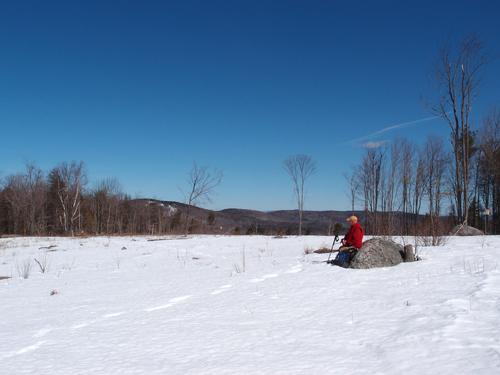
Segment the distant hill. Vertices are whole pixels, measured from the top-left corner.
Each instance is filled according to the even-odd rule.
[[[298,229],[298,210],[261,211],[235,208],[230,208],[217,211],[192,206],[190,212],[193,219],[193,231],[201,233],[248,234],[254,233],[265,234],[295,234]],[[303,233],[320,235],[331,234],[334,224],[338,222],[347,227],[345,219],[353,213],[351,211],[340,211],[331,210],[327,211],[303,211]],[[172,201],[163,201],[152,199],[135,199],[135,203],[154,205],[164,210],[164,215],[171,218],[184,215],[188,206],[183,203]],[[354,214],[363,219],[363,212],[357,211]]]

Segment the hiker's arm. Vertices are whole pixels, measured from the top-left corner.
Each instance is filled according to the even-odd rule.
[[[348,240],[348,238],[352,232],[352,228],[349,228],[348,232],[345,235],[341,241],[342,245],[346,245],[346,244]]]

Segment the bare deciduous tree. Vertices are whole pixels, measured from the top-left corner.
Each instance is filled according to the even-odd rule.
[[[44,174],[42,170],[33,164],[30,163],[26,165],[26,172],[24,176],[27,200],[28,213],[27,217],[28,225],[28,233],[33,234],[40,234],[43,232],[45,225],[45,212],[44,212],[46,200],[46,184],[44,178]]]
[[[436,80],[440,96],[438,102],[433,108],[434,112],[446,121],[450,129],[450,138],[453,154],[453,178],[454,202],[458,219],[462,224],[467,224],[468,219],[470,174],[471,170],[472,138],[473,134],[471,120],[472,104],[477,95],[481,71],[488,60],[483,50],[482,43],[474,36],[469,36],[461,42],[455,51],[449,44],[441,49],[436,69]]]
[[[44,231],[45,227],[45,214],[44,214],[46,198],[46,185],[43,172],[33,164],[27,163],[25,172],[13,175],[7,177],[4,192],[4,198],[8,205],[8,210],[14,232],[31,235],[40,234]]]
[[[83,162],[73,162],[69,163],[62,163],[51,171],[49,178],[56,195],[58,210],[58,219],[62,229],[66,233],[70,233],[73,235],[76,228],[81,229],[81,205],[83,189],[87,182],[84,166]]]
[[[398,205],[398,199],[401,187],[398,183],[398,173],[401,168],[401,143],[397,140],[392,143],[390,151],[390,163],[386,177],[388,189],[387,187],[386,197],[388,216],[388,234],[391,235],[396,234],[395,220],[394,216],[396,211],[400,209]]]
[[[409,214],[411,211],[411,186],[414,168],[414,160],[415,146],[405,139],[400,141],[401,163],[399,176],[401,187],[401,204],[403,216],[403,234],[408,235],[409,233]]]
[[[24,184],[22,174],[7,176],[3,196],[7,204],[8,210],[9,222],[11,226],[10,230],[14,233],[19,233],[26,234],[26,228],[23,224],[23,214],[26,210],[26,203],[24,191]]]
[[[365,224],[367,232],[369,232],[377,235],[379,230],[378,213],[381,195],[382,171],[383,170],[384,156],[383,152],[377,148],[367,148],[361,164],[360,173],[360,182],[363,192],[365,212],[366,222]]]
[[[360,177],[357,171],[353,171],[350,173],[344,173],[343,175],[348,185],[348,195],[351,205],[351,212],[354,216],[355,206],[356,200],[359,193],[360,183]]]
[[[440,223],[441,205],[442,199],[445,193],[444,182],[444,176],[446,169],[447,158],[444,149],[443,143],[441,138],[433,137],[428,137],[424,149],[424,156],[423,163],[425,171],[425,185],[424,190],[427,197],[430,225],[430,233],[432,241],[431,245],[435,246],[439,244],[441,233]]]
[[[421,211],[424,194],[426,176],[427,172],[425,168],[425,155],[423,150],[420,150],[418,159],[416,164],[415,175],[413,181],[413,209],[414,225],[416,225],[417,218]]]
[[[478,160],[478,172],[477,185],[478,194],[483,211],[483,218],[484,222],[482,226],[485,232],[496,233],[500,232],[500,110],[494,109],[485,119],[480,134],[480,152]]]
[[[98,182],[96,188],[91,193],[91,199],[90,209],[94,223],[96,234],[105,233],[115,233],[120,231],[120,227],[117,225],[119,220],[119,203],[122,199],[123,195],[119,181],[115,178],[107,178]]]
[[[187,205],[186,214],[186,219],[184,231],[186,236],[189,232],[191,215],[191,210],[192,206],[196,206],[205,202],[210,202],[215,189],[222,181],[223,175],[221,171],[215,170],[211,172],[207,167],[199,167],[195,162],[188,175],[187,182],[188,189],[185,193],[185,201]]]
[[[298,231],[299,237],[302,233],[302,225],[305,195],[305,185],[307,180],[316,170],[316,165],[312,158],[307,155],[300,154],[291,156],[284,161],[284,168],[291,179],[298,208],[299,222],[299,227]]]

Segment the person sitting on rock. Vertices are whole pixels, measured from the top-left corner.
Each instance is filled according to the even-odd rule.
[[[356,254],[358,250],[362,247],[364,232],[361,226],[358,222],[358,218],[354,215],[347,218],[347,222],[350,222],[350,227],[347,233],[341,241],[342,245],[339,249],[337,256],[333,261],[332,264],[340,266],[346,268],[349,266],[350,262]]]

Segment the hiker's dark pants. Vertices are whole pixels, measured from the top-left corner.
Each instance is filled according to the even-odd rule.
[[[344,268],[348,268],[351,261],[357,253],[358,249],[354,247],[346,246],[342,246],[339,248],[339,252],[336,257],[332,263],[332,264],[337,265]]]

